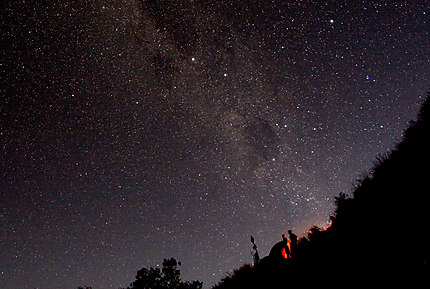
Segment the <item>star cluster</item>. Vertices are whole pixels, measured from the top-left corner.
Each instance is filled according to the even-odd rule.
[[[163,258],[173,257],[182,262],[183,278],[202,280],[207,289],[233,268],[252,261],[249,234],[254,236],[263,256],[288,228],[300,235],[312,225],[326,226],[333,209],[334,196],[351,190],[355,180],[371,168],[375,156],[388,150],[400,139],[408,121],[414,119],[430,80],[429,21],[430,9],[428,1],[191,1],[127,1],[51,1],[47,4],[24,1],[6,1],[2,13],[1,113],[0,252],[0,286],[6,288],[72,288],[78,285],[91,285],[95,288],[116,288],[129,285],[138,269],[160,264]]]

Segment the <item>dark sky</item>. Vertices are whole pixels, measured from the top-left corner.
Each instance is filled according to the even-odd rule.
[[[414,120],[430,82],[430,5],[429,1],[252,1],[191,0],[134,1],[20,1],[3,2],[1,10],[1,71],[0,128],[1,150],[0,201],[0,288],[73,288],[79,285],[91,285],[95,289],[128,286],[139,268],[159,265],[164,258],[173,257],[182,262],[183,279],[200,279],[209,288],[229,271],[252,260],[249,234],[255,237],[261,255],[267,255],[271,246],[290,228],[300,236],[312,225],[326,226],[333,209],[334,197],[341,192],[351,192],[354,182],[371,168],[376,155],[387,151],[399,140],[409,120]]]

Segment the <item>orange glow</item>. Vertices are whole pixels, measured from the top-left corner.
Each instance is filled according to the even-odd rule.
[[[283,249],[282,247],[282,251],[281,253],[284,258],[287,259],[289,258],[291,251],[291,245],[289,240],[287,238],[287,245],[288,251],[287,253],[285,246]]]
[[[282,256],[286,259],[288,259],[288,256],[284,247],[282,250]]]

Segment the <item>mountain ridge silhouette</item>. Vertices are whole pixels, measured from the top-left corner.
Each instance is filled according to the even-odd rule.
[[[430,220],[430,211],[428,207],[430,196],[429,184],[430,142],[429,113],[430,91],[422,104],[416,121],[411,121],[402,138],[390,152],[377,156],[372,170],[356,183],[351,196],[341,193],[335,200],[336,208],[334,213],[330,218],[330,226],[324,229],[313,226],[305,236],[299,239],[297,245],[291,250],[292,255],[287,259],[274,259],[269,256],[257,261],[254,265],[246,264],[221,279],[219,283],[213,286],[213,289],[246,288],[281,288],[300,283],[308,272],[303,271],[304,266],[312,268],[344,268],[355,269],[354,273],[371,268],[387,269],[387,268],[430,264],[430,239],[428,231],[428,220]]]

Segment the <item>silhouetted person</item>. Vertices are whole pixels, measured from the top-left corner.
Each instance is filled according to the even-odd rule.
[[[290,240],[291,257],[294,257],[295,253],[298,243],[298,239],[297,235],[296,235],[290,230],[288,230],[288,232]]]
[[[275,244],[272,248],[269,254],[269,259],[270,257],[271,261],[278,262],[283,262],[287,259],[290,258],[290,254],[289,241],[285,234],[282,235],[283,240]]]
[[[291,245],[293,246],[297,245],[298,241],[298,238],[296,234],[295,236],[294,232],[293,234],[291,230],[288,230],[288,232],[290,239]]]

